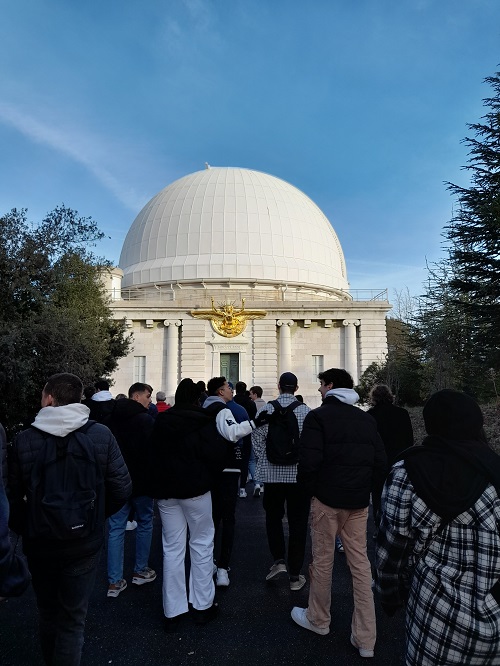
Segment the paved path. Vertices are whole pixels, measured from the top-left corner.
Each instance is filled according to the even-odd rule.
[[[162,630],[161,575],[154,583],[139,587],[131,585],[117,599],[108,599],[105,560],[103,555],[88,615],[82,666],[164,666],[209,666],[213,664],[247,666],[304,665],[313,666],[358,664],[365,662],[390,666],[402,663],[404,636],[403,617],[401,611],[395,618],[387,619],[377,604],[378,640],[375,659],[363,661],[349,643],[352,602],[352,586],[344,555],[336,555],[333,580],[331,633],[327,636],[320,636],[296,626],[290,618],[290,610],[294,605],[307,606],[308,584],[299,592],[290,592],[286,579],[265,584],[265,576],[271,563],[266,540],[262,502],[250,497],[238,500],[237,515],[237,533],[233,556],[230,588],[216,591],[216,600],[221,608],[219,618],[205,627],[195,626],[189,617],[184,619],[178,633],[167,634]],[[31,590],[22,597],[0,604],[0,666],[32,666],[41,663],[36,634],[37,620],[34,596]],[[150,565],[161,573],[161,532],[159,518],[156,514]],[[126,563],[125,576],[130,583],[134,534],[129,532],[126,538]],[[369,534],[369,549],[373,555],[373,540]],[[306,558],[311,557],[309,544]]]

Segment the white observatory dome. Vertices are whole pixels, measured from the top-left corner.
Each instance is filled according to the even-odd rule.
[[[229,280],[235,283],[253,281],[321,287],[331,289],[348,290],[344,256],[337,236],[328,220],[314,202],[298,189],[278,178],[256,171],[239,168],[218,168],[210,167],[177,180],[158,193],[139,213],[126,236],[120,259],[120,267],[124,270],[123,288],[209,280]]]

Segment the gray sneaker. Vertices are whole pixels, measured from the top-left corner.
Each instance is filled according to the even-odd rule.
[[[156,572],[147,566],[143,571],[133,573],[132,583],[137,585],[141,585],[152,582],[156,579]]]
[[[305,585],[306,581],[306,579],[304,575],[300,575],[297,577],[290,577],[290,590],[293,591],[299,591]]]
[[[107,597],[117,597],[121,592],[127,588],[127,584],[126,580],[122,579],[115,583],[111,583],[108,588]]]
[[[269,572],[266,577],[266,581],[269,581],[282,574],[287,573],[286,564],[282,561],[276,561],[271,567]]]

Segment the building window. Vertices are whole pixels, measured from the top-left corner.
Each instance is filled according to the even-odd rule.
[[[145,383],[146,373],[146,356],[134,356],[134,383],[138,382]]]
[[[239,381],[239,353],[220,353],[220,368],[221,376],[223,376],[234,385]]]
[[[324,355],[312,355],[312,379],[313,383],[318,382],[318,374],[324,371]]]

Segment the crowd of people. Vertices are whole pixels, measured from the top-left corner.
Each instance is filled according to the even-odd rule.
[[[213,377],[205,384],[185,377],[177,388],[172,407],[161,390],[152,403],[153,387],[140,381],[129,388],[128,395],[112,396],[109,383],[101,379],[85,393],[80,378],[66,372],[51,376],[42,390],[41,407],[32,425],[14,438],[6,463],[6,435],[1,427],[2,479],[0,486],[0,598],[22,594],[31,581],[37,598],[41,650],[46,664],[79,665],[88,605],[102,548],[107,547],[108,598],[116,598],[126,590],[128,578],[135,586],[153,583],[158,575],[149,565],[155,503],[161,520],[163,557],[162,590],[165,630],[172,633],[188,612],[200,626],[216,619],[215,587],[229,587],[237,501],[245,497],[248,478],[256,498],[262,496],[270,561],[265,580],[285,579],[292,594],[309,583],[308,607],[293,606],[291,618],[300,627],[323,636],[329,634],[334,553],[343,551],[352,576],[353,602],[350,642],[362,658],[373,658],[376,640],[375,591],[388,617],[406,607],[406,664],[500,664],[500,458],[485,442],[482,411],[470,396],[451,390],[438,391],[426,403],[423,414],[428,437],[415,445],[408,411],[396,406],[389,386],[372,387],[369,410],[360,409],[350,374],[336,367],[318,374],[322,405],[311,410],[298,395],[298,377],[290,371],[280,374],[276,400],[264,401],[262,388],[238,382],[234,389],[225,377]],[[367,554],[367,524],[371,503],[376,527],[376,560],[373,569]],[[132,573],[124,570],[125,531],[135,528],[135,561]],[[25,559],[15,552],[9,538],[9,528],[21,535]],[[308,572],[303,570],[308,526],[311,534],[312,559]]]

